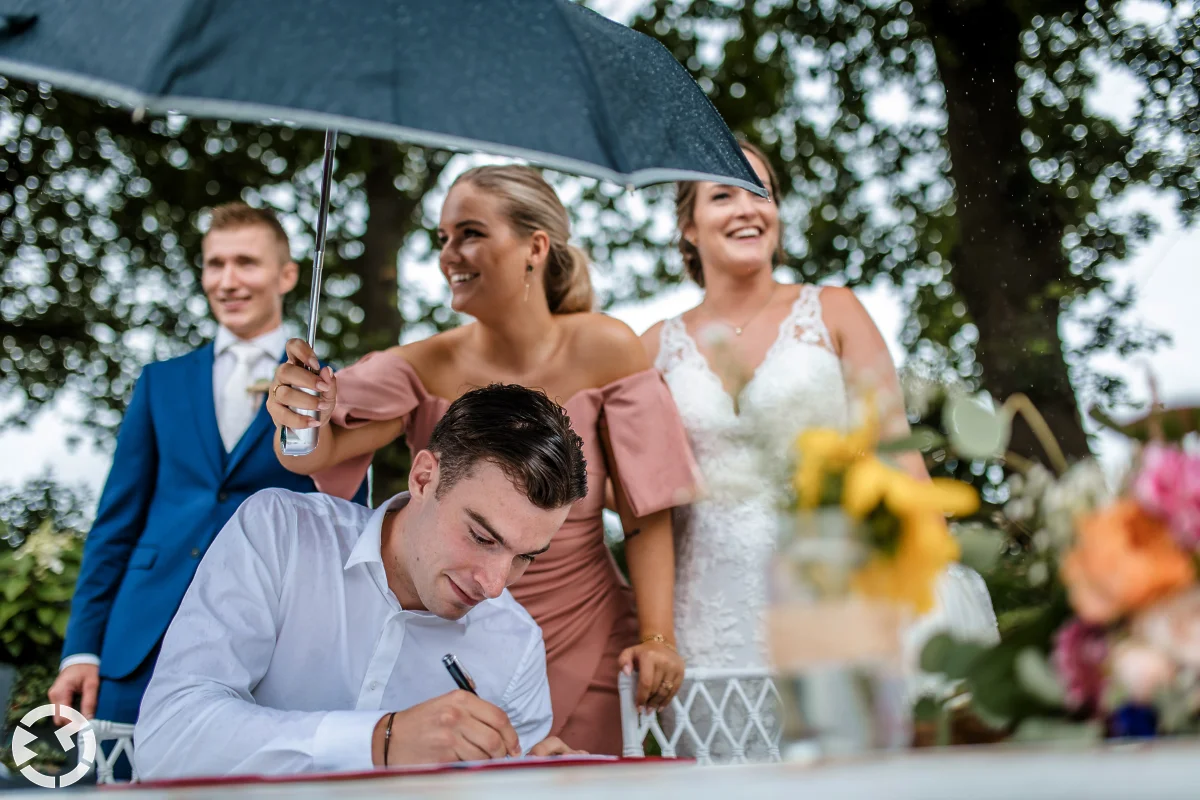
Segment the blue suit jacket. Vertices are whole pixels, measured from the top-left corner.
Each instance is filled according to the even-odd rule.
[[[280,465],[273,449],[274,425],[262,407],[231,454],[225,452],[216,421],[212,380],[214,349],[212,343],[182,357],[145,366],[120,428],[114,459],[85,548],[64,645],[64,656],[90,652],[100,655],[102,678],[124,679],[137,669],[162,638],[210,543],[243,501],[261,488],[278,487],[300,492],[316,491],[312,479],[289,472]],[[365,503],[365,487],[354,500]]]

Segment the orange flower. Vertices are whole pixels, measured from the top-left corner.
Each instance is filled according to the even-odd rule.
[[[1071,604],[1082,619],[1093,624],[1105,624],[1196,582],[1195,568],[1190,558],[1175,543],[1167,526],[1161,521],[1145,513],[1135,501],[1126,498],[1079,520],[1075,544],[1062,562],[1061,575],[1070,592]]]

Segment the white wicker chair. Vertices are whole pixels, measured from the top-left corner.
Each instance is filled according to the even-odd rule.
[[[132,778],[130,782],[135,783],[139,781],[134,761],[133,724],[119,723],[103,720],[92,720],[91,725],[96,734],[98,745],[115,739],[115,743],[107,754],[103,747],[97,746],[96,758],[97,784],[117,783],[113,774],[114,766],[122,753],[126,754],[132,767]]]
[[[767,669],[687,669],[681,689],[660,718],[657,713],[639,714],[635,705],[637,676],[618,675],[624,757],[643,757],[645,737],[652,733],[664,757],[694,756],[699,764],[746,763],[750,761],[780,761],[781,701],[779,693]]]

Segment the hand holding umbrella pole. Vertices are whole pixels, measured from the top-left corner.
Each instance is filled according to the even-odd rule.
[[[313,255],[307,342],[310,348],[315,350],[324,257],[326,246],[329,209],[337,132],[331,129],[326,131],[324,155],[315,238],[315,250]],[[307,428],[298,430],[282,427],[280,431],[281,453],[286,456],[303,456],[312,453],[317,445],[319,428]],[[292,408],[296,413],[316,418],[320,412],[316,410]],[[301,387],[293,387],[301,391],[315,395],[316,391]]]

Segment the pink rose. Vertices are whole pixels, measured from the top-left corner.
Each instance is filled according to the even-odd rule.
[[[1141,466],[1133,487],[1136,499],[1146,510],[1167,522],[1177,543],[1188,551],[1200,550],[1200,457],[1189,455],[1178,447],[1151,442],[1144,448]]]
[[[1174,663],[1166,654],[1144,643],[1128,640],[1119,644],[1114,648],[1111,664],[1112,675],[1117,684],[1127,690],[1133,702],[1145,704],[1152,702],[1157,692],[1168,685],[1175,677],[1176,668]]]
[[[1187,667],[1200,669],[1200,589],[1193,589],[1175,595],[1146,609],[1137,615],[1133,622],[1133,633],[1156,649],[1167,654],[1176,661]]]

